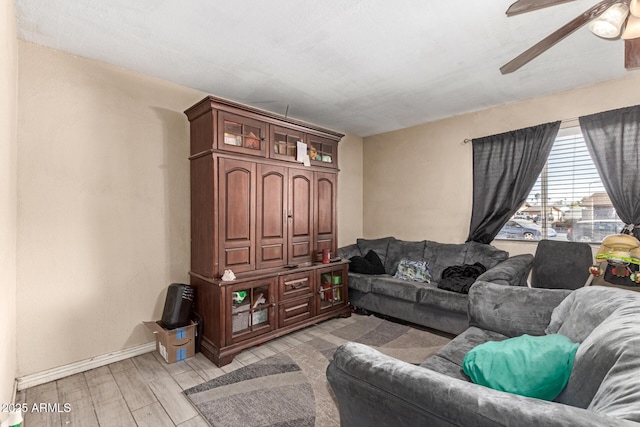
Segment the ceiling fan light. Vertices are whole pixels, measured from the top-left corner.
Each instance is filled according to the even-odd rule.
[[[592,21],[591,22],[588,27],[591,31],[591,32],[600,37],[605,38],[615,38],[619,36],[623,25],[628,14],[629,10],[628,6],[623,3],[616,3],[610,7],[597,18]]]
[[[640,18],[640,0],[631,0],[629,8],[630,8],[630,13],[634,16],[638,18]]]
[[[626,26],[621,38],[627,40],[631,39],[640,38],[640,18],[633,16],[635,15],[630,15],[627,21]]]

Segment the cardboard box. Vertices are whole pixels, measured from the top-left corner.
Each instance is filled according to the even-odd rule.
[[[156,349],[167,363],[173,363],[194,356],[195,352],[195,337],[197,324],[191,321],[189,326],[169,330],[162,327],[160,321],[150,321],[142,323],[156,335]]]

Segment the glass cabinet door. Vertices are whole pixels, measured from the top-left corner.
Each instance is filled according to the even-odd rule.
[[[266,152],[266,123],[246,117],[236,115],[225,112],[220,112],[218,120],[218,149],[222,150],[231,151],[260,156],[265,156]]]
[[[346,265],[338,265],[338,266],[319,269],[317,272],[316,284],[317,282],[317,314],[337,307],[341,307],[347,304],[347,269]]]
[[[256,281],[239,284],[228,287],[227,292],[227,299],[230,303],[230,326],[229,343],[237,342],[275,329],[275,296],[274,292],[275,286],[273,278],[262,281]]]
[[[312,135],[308,135],[307,141],[310,160],[311,164],[327,167],[337,168],[337,142],[324,138]]]
[[[305,142],[305,134],[302,132],[283,127],[272,125],[270,128],[270,157],[273,158],[287,161],[296,162],[297,160],[297,145],[298,141]]]

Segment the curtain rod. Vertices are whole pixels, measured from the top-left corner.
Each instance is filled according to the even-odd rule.
[[[572,117],[574,118],[562,119],[561,122],[560,129],[561,129],[574,126],[573,124],[569,125],[568,124],[579,120],[579,117]],[[465,138],[462,143],[466,144],[473,141],[469,138]]]

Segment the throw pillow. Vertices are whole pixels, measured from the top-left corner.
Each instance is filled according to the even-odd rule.
[[[356,273],[372,275],[382,274],[386,273],[384,267],[380,259],[374,250],[370,250],[364,257],[360,256],[354,256],[350,258],[349,271]]]
[[[490,341],[476,346],[465,355],[462,366],[464,373],[471,378],[472,382],[494,389],[521,395],[550,401],[556,398],[567,384],[579,344],[571,342],[567,337],[557,334],[538,336],[524,335],[498,342]]]
[[[430,282],[431,278],[431,273],[429,269],[427,261],[414,261],[402,259],[398,265],[394,278],[422,282]]]

